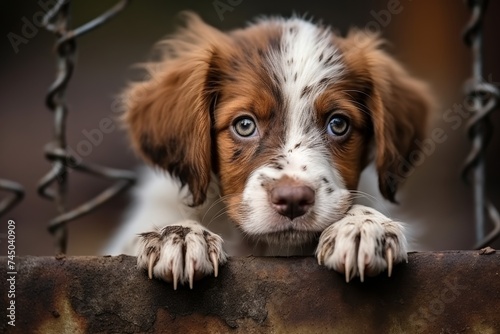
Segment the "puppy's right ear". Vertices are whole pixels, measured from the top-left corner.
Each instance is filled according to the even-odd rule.
[[[390,201],[395,202],[395,194],[398,186],[402,179],[401,171],[402,161],[408,161],[411,155],[419,150],[417,142],[422,141],[425,136],[429,115],[435,108],[436,103],[427,85],[409,74],[399,63],[382,49],[383,42],[378,35],[367,32],[354,30],[349,33],[347,37],[339,41],[343,52],[345,63],[349,66],[351,80],[356,82],[359,91],[365,94],[367,101],[363,101],[370,116],[373,126],[376,152],[375,161],[379,177],[379,188],[382,195]]]
[[[149,75],[148,80],[134,84],[124,92],[125,111],[124,120],[134,147],[147,161],[162,168],[181,181],[182,186],[187,184],[192,195],[192,205],[198,205],[204,202],[209,184],[211,172],[211,125],[210,108],[216,93],[216,80],[214,59],[222,43],[228,38],[225,34],[206,24],[195,14],[186,14],[186,26],[173,36],[160,44],[163,52],[163,61],[146,65]]]

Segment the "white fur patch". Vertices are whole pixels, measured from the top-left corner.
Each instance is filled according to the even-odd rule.
[[[109,243],[102,253],[108,255],[117,255],[121,254],[136,255],[138,250],[138,240],[137,235],[142,232],[155,230],[161,227],[175,223],[179,221],[190,219],[198,219],[199,211],[186,205],[189,194],[186,188],[180,190],[180,183],[164,172],[156,171],[150,168],[144,168],[139,171],[140,184],[134,188],[133,197],[133,206],[130,210],[125,221]]]
[[[329,83],[337,81],[342,77],[344,66],[341,61],[340,53],[332,44],[332,36],[330,31],[298,18],[278,21],[282,28],[281,44],[279,49],[271,52],[268,57],[270,69],[274,74],[284,100],[283,106],[286,110],[286,133],[282,147],[276,148],[282,152],[279,163],[284,167],[278,170],[269,165],[263,166],[254,171],[247,182],[243,195],[243,201],[249,211],[242,221],[242,228],[249,234],[255,236],[292,230],[299,231],[319,232],[343,216],[350,204],[350,194],[332,161],[331,154],[325,144],[324,129],[317,129],[317,118],[314,103],[317,97],[322,93]],[[266,186],[285,176],[294,179],[312,188],[315,193],[315,203],[309,214],[291,221],[281,216],[270,206]],[[297,239],[289,242],[297,244],[305,240]]]
[[[374,276],[387,269],[391,275],[392,264],[396,264],[407,260],[407,243],[404,233],[405,228],[402,223],[393,221],[377,211],[361,205],[353,205],[345,217],[326,229],[321,235],[316,253],[319,263],[346,275],[346,282],[358,275],[363,282],[365,276]]]

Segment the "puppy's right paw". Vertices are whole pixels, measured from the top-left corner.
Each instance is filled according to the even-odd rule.
[[[209,231],[194,221],[186,221],[179,224],[169,225],[164,227],[158,231],[148,232],[140,234],[140,246],[137,261],[137,266],[142,269],[147,269],[150,280],[154,277],[169,282],[173,283],[174,290],[177,289],[178,283],[183,284],[188,282],[191,289],[193,288],[193,281],[213,273],[216,278],[218,274],[218,266],[224,264],[227,260],[227,256],[222,247],[223,240],[220,236]]]

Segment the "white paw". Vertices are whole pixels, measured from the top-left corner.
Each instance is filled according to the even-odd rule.
[[[354,205],[348,212],[345,217],[327,228],[321,234],[316,254],[319,264],[344,274],[348,283],[354,277],[359,276],[362,283],[365,276],[375,276],[387,269],[390,278],[393,265],[407,260],[407,243],[404,233],[404,228],[402,224],[391,220],[374,209],[359,205]]]
[[[213,273],[216,278],[218,274],[218,266],[224,264],[227,260],[227,256],[222,247],[223,239],[218,235],[212,233],[194,221],[186,221],[179,224],[169,225],[164,227],[158,231],[148,232],[140,234],[140,246],[137,261],[137,266],[142,269],[147,269],[150,280],[154,277],[168,282],[172,282],[175,290],[178,284],[184,284],[188,282],[191,289],[193,288],[193,281]]]

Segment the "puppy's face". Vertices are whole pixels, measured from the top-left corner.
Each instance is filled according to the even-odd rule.
[[[229,215],[248,235],[272,242],[294,244],[305,243],[343,216],[351,204],[350,190],[356,189],[360,174],[374,151],[382,195],[393,201],[397,183],[397,163],[415,148],[414,140],[421,137],[430,100],[423,85],[407,75],[397,63],[379,49],[380,40],[362,33],[355,33],[345,38],[337,37],[327,29],[299,19],[280,19],[264,20],[246,29],[224,34],[206,25],[192,15],[187,27],[167,42],[164,62],[150,66],[151,80],[131,86],[127,94],[128,110],[125,118],[136,146],[148,160],[164,168],[190,187],[194,205],[203,203],[212,171],[218,175]]]
[[[235,42],[229,53],[222,56],[221,64],[217,64],[220,76],[214,115],[214,123],[222,191],[227,197],[229,215],[250,235],[265,236],[265,240],[305,241],[342,217],[350,205],[350,189],[356,188],[360,173],[366,162],[367,149],[371,135],[366,109],[358,104],[365,99],[354,86],[349,87],[349,81],[342,55],[329,32],[301,20],[265,23],[252,29],[240,31],[231,35]]]

